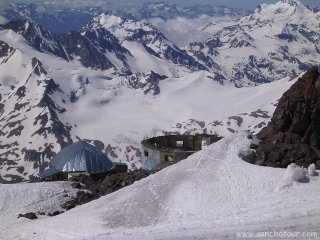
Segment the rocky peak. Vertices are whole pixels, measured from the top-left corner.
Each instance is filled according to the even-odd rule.
[[[49,41],[53,39],[57,36],[56,35],[47,30],[40,25],[37,24],[28,20],[15,20],[17,21],[12,21],[5,24],[3,26],[4,29],[10,29],[21,35],[26,38],[28,38],[27,40],[30,38],[40,37]],[[42,50],[40,49],[39,48],[39,44],[37,50]]]
[[[116,38],[121,46],[126,46],[122,43],[127,42],[138,43],[140,47],[142,47],[150,54],[156,57],[168,60],[175,64],[179,64],[193,70],[204,70],[207,68],[194,59],[166,38],[156,27],[149,23],[144,21],[139,21],[127,19],[115,16],[108,13],[103,13],[91,21],[88,25],[83,28],[83,35],[88,36],[88,32],[94,32],[97,34],[104,32],[108,32]],[[116,47],[120,50],[120,45]],[[128,51],[127,55],[130,55]]]
[[[301,2],[296,0],[281,0],[280,3],[285,4],[289,4],[291,6],[295,6],[295,7],[301,4]]]
[[[299,1],[293,0],[283,0],[270,5],[266,4],[261,4],[258,8],[254,10],[254,13],[247,18],[249,22],[256,22],[256,24],[261,24],[261,22],[273,22],[275,23],[279,21],[284,21],[289,22],[293,24],[299,24],[306,23],[307,26],[313,23],[313,18],[315,18],[315,14],[313,10],[307,7]]]
[[[103,27],[107,29],[111,28],[115,28],[119,26],[123,25],[123,23],[127,21],[125,18],[122,18],[111,14],[107,12],[105,12],[98,16],[93,19],[89,24],[91,27],[95,28],[99,28]],[[132,21],[133,23],[133,19],[128,21]]]
[[[133,41],[138,39],[132,39],[132,37],[137,35],[137,32],[145,32],[152,33],[152,35],[162,35],[162,33],[155,27],[151,24],[147,22],[133,20],[115,16],[109,13],[104,13],[96,17],[83,28],[85,30],[90,30],[105,29],[111,33],[121,42],[125,40],[129,40],[130,37]]]
[[[320,118],[320,75],[317,67],[312,67],[282,96],[271,120],[267,127],[262,130],[259,134],[260,139],[271,141],[278,140],[279,133],[285,142],[303,142],[309,145],[311,134],[320,134],[320,122],[318,121]]]
[[[0,40],[0,58],[6,57],[10,55],[14,50],[13,48],[6,43]]]
[[[61,57],[68,60],[68,56],[61,45],[56,34],[52,33],[41,26],[28,20],[17,20],[13,21],[1,26],[5,29],[10,29],[22,36],[27,40],[30,45],[36,49],[41,52],[48,52],[52,53],[57,56]]]
[[[270,122],[257,136],[261,141],[259,145],[253,148],[257,149],[246,158],[249,162],[275,167],[287,167],[291,162],[306,167],[315,162],[317,168],[320,169],[320,74],[317,67],[312,67],[282,96]]]

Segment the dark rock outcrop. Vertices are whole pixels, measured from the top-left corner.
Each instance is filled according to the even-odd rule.
[[[28,212],[30,213],[20,214],[19,213],[18,218],[22,217],[27,218],[32,220],[37,219],[38,219],[38,218],[34,212]]]
[[[81,175],[69,179],[69,181],[73,181],[72,186],[80,190],[76,193],[76,197],[63,205],[62,204],[62,208],[68,210],[77,206],[94,200],[132,184],[135,182],[147,177],[154,173],[158,170],[149,171],[140,169],[140,170],[131,171],[131,172],[116,173],[105,175],[91,175],[93,176]]]
[[[244,158],[249,162],[260,165],[275,167],[287,167],[290,163],[295,163],[301,166],[308,167],[313,162],[319,170],[320,166],[320,79],[320,74],[317,67],[312,67],[282,96],[272,118],[270,123],[258,133],[257,137],[261,140],[260,145],[251,148],[256,150]]]

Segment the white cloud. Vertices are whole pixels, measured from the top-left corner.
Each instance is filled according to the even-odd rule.
[[[36,11],[39,13],[43,13],[47,10],[46,9],[44,6],[40,5],[36,8]]]
[[[39,5],[40,9],[43,7],[46,8],[46,6],[50,7],[51,8],[66,8],[64,7],[71,8],[78,8],[88,6],[96,7],[95,6],[105,7],[109,4],[104,0],[97,0],[93,1],[89,0],[66,0],[62,1],[58,0],[45,1],[41,0],[23,0],[25,1],[19,0],[0,0],[0,8],[6,8],[10,7],[10,4],[18,3],[31,4],[35,4]]]
[[[177,46],[182,47],[191,42],[203,41],[210,37],[209,33],[202,31],[202,28],[208,24],[222,19],[215,17],[210,17],[204,14],[202,17],[190,19],[182,17],[179,17],[175,19],[164,20],[160,18],[155,18],[147,20],[155,26],[170,40],[174,42]]]
[[[8,22],[8,20],[2,16],[0,14],[0,24],[6,24],[4,23]]]

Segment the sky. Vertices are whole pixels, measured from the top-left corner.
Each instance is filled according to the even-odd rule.
[[[262,3],[273,3],[278,1],[276,0],[166,0],[169,2],[180,4],[188,5],[197,4],[207,4],[220,5],[218,6],[224,5],[230,7],[252,10]],[[50,0],[52,1],[46,0],[0,0],[0,7],[7,5],[14,2],[33,3],[41,3],[60,4],[62,3],[66,5],[73,6],[89,6],[105,4],[106,2],[113,3],[137,3],[137,0],[63,0],[65,1],[57,0]],[[320,0],[302,0],[303,3],[315,7],[320,7]],[[138,2],[158,2],[162,0],[141,0]]]

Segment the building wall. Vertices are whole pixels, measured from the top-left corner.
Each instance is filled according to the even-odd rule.
[[[142,164],[144,169],[149,169],[147,170],[153,169],[160,165],[161,161],[161,153],[159,150],[147,147],[148,146],[142,146],[143,153],[142,154]]]
[[[186,158],[197,151],[201,150],[204,146],[209,145],[221,139],[220,137],[214,135],[200,134],[198,135],[170,135],[151,138],[145,140],[141,142],[143,151],[142,158],[142,168],[147,169],[153,169],[157,167],[163,167],[182,160]]]

